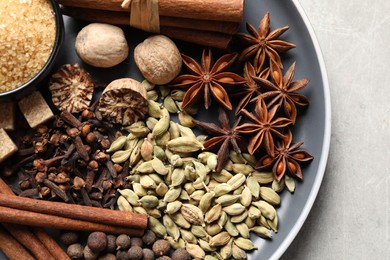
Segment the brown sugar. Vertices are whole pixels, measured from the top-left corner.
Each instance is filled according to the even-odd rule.
[[[0,93],[12,90],[18,87],[32,78],[39,72],[46,63],[53,49],[56,34],[56,30],[54,12],[51,4],[49,0],[0,0]]]

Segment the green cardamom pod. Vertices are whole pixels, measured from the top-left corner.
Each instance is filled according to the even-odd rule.
[[[219,219],[218,220],[217,224],[222,228],[223,228],[226,223],[228,219],[228,216],[226,212],[222,211]]]
[[[151,131],[153,130],[155,126],[158,121],[156,118],[152,117],[148,117],[146,120],[146,125],[149,129]]]
[[[204,251],[209,252],[214,252],[216,249],[216,247],[211,247],[209,243],[210,242],[208,242],[204,240],[200,239],[197,241],[200,246]],[[208,259],[206,258],[211,257],[211,255],[206,255],[205,259]]]
[[[295,191],[296,183],[295,185],[295,180],[291,177],[287,175],[285,175],[285,185],[287,190],[291,193],[292,193]]]
[[[241,173],[247,176],[248,175],[254,171],[253,167],[249,165],[245,164],[235,163],[232,168],[233,172],[237,174],[240,173]]]
[[[248,187],[254,198],[258,199],[260,194],[260,186],[259,184],[253,176],[248,176],[246,180],[246,186]]]
[[[180,200],[185,201],[190,201],[191,199],[187,192],[186,191],[182,189],[181,193],[179,197]]]
[[[156,102],[152,100],[148,100],[148,114],[152,117],[157,118],[161,118],[162,114],[161,107],[161,105]]]
[[[260,209],[254,206],[250,206],[249,210],[248,211],[248,217],[252,219],[256,219],[260,217],[261,213]]]
[[[157,137],[163,135],[166,131],[167,133],[170,123],[170,116],[168,110],[164,108],[163,110],[162,108],[162,115],[159,121],[158,121],[153,129],[152,134]]]
[[[184,240],[180,238],[176,241],[171,237],[169,236],[168,235],[165,239],[169,242],[172,248],[176,250],[176,249],[185,248],[185,242]]]
[[[150,208],[154,208],[158,206],[159,202],[159,199],[155,196],[149,195],[145,195],[147,196],[143,196],[139,201],[142,205],[144,207]]]
[[[230,151],[229,157],[234,163],[239,164],[245,164],[245,160],[242,156],[241,154],[237,153],[234,151]]]
[[[156,171],[158,174],[163,175],[167,175],[169,172],[169,170],[164,164],[161,160],[156,157],[152,160],[151,161],[151,165],[155,172]]]
[[[236,227],[230,220],[229,218],[228,218],[224,226],[225,230],[231,235],[229,236],[235,237],[239,235],[239,232]]]
[[[163,238],[166,237],[167,234],[165,226],[157,219],[151,216],[149,216],[148,219],[148,225],[149,229],[153,231],[156,235]]]
[[[172,90],[170,93],[171,96],[173,100],[178,101],[182,101],[184,97],[186,92],[182,90]]]
[[[162,96],[164,99],[168,94],[169,96],[170,91],[170,87],[163,85],[162,84],[159,88]]]
[[[169,189],[167,185],[165,183],[161,183],[157,185],[156,190],[156,194],[160,196],[160,197],[164,197],[166,193],[167,193]]]
[[[120,136],[120,137],[116,139],[116,140],[112,142],[110,147],[109,148],[106,152],[109,153],[115,152],[121,150],[124,146],[127,140],[127,137],[125,136]]]
[[[226,259],[230,259],[232,256],[232,247],[233,239],[230,239],[230,240],[226,245],[221,248],[220,252],[221,258],[225,260]]]
[[[219,219],[222,213],[222,206],[219,204],[215,204],[205,215],[205,222],[207,223],[211,223]]]
[[[157,101],[158,99],[158,94],[156,90],[149,90],[151,91],[147,91],[148,99],[149,100]]]
[[[253,202],[252,205],[256,206],[261,212],[261,214],[265,217],[270,220],[273,220],[276,215],[276,211],[274,207],[266,201],[261,200],[259,201]]]
[[[232,255],[234,259],[241,260],[247,259],[247,255],[245,251],[239,247],[234,243],[232,245]]]
[[[250,228],[250,231],[255,233],[259,236],[263,238],[272,238],[272,234],[271,233],[266,227],[260,226],[256,226],[252,228]]]
[[[226,183],[231,186],[232,190],[234,190],[240,187],[245,182],[246,178],[244,174],[240,173],[239,173],[235,175]]]
[[[264,184],[268,184],[272,182],[274,180],[274,176],[272,172],[262,172],[254,171],[252,174],[252,175],[260,185]]]
[[[141,82],[141,85],[147,90],[145,91],[150,91],[154,89],[155,85],[155,84],[148,82],[150,81],[144,80]]]
[[[180,132],[181,137],[191,137],[196,139],[196,137],[192,130],[191,129],[191,128],[177,124],[178,127]]]
[[[118,209],[121,211],[128,212],[133,212],[132,206],[130,204],[126,199],[124,196],[119,196],[117,200]]]
[[[180,234],[182,239],[188,243],[197,244],[198,241],[196,237],[189,231],[184,229],[180,229]]]
[[[187,127],[191,128],[195,126],[195,123],[193,121],[193,117],[186,112],[184,111],[182,111],[178,113],[178,118],[181,125]]]
[[[273,180],[271,188],[276,192],[278,193],[283,191],[283,190],[285,186],[285,180],[283,177],[279,182],[275,179]]]
[[[185,229],[189,229],[191,226],[191,225],[184,217],[180,212],[178,212],[176,213],[171,215],[172,220],[180,227]]]
[[[252,194],[249,188],[250,187],[245,186],[241,194],[241,196],[240,203],[245,207],[249,207],[252,201]]]
[[[133,187],[132,187],[135,194],[140,197],[148,195],[147,194],[147,192],[143,186],[139,183],[133,183]]]
[[[249,251],[255,249],[257,249],[257,246],[249,239],[241,237],[239,237],[233,240],[234,244],[236,245],[240,248],[244,250]]]
[[[215,172],[217,166],[218,158],[217,160],[217,155],[213,154],[214,155],[210,155],[207,160],[207,166],[211,171]]]
[[[146,189],[155,189],[157,186],[155,182],[152,178],[147,175],[143,175],[141,176],[140,177],[140,182],[141,186],[145,188]]]
[[[232,186],[227,183],[222,183],[218,185],[214,188],[215,196],[218,197],[222,196],[230,192],[231,190],[232,192]]]
[[[258,159],[255,156],[248,153],[242,153],[242,156],[250,166],[255,167],[257,163]]]
[[[200,238],[204,238],[208,236],[208,235],[204,227],[200,225],[192,225],[191,227],[191,231],[196,237]]]
[[[266,187],[261,187],[260,190],[260,197],[264,200],[273,205],[279,205],[280,203],[280,197],[272,188]]]
[[[171,187],[165,195],[163,199],[163,201],[167,202],[167,203],[175,201],[180,196],[181,192],[181,188],[180,186],[178,187]]]
[[[135,206],[139,206],[140,204],[138,200],[139,200],[139,196],[133,191],[129,189],[125,189],[123,190],[118,189],[118,191],[131,205]]]
[[[207,139],[208,139],[208,135],[199,135],[195,138],[201,143],[204,144]]]
[[[186,251],[194,258],[200,259],[204,259],[205,255],[205,253],[203,249],[198,245],[189,243],[187,243],[185,249],[186,247]]]
[[[204,225],[204,216],[202,211],[197,207],[193,205],[189,204],[183,204],[180,210],[180,211],[183,216],[189,223],[197,225]]]
[[[164,149],[166,148],[167,144],[171,139],[169,131],[166,131],[165,133],[160,136],[156,137],[155,141],[156,145],[157,145]]]
[[[222,169],[221,172],[218,172],[212,173],[211,177],[215,180],[220,183],[225,183],[229,181],[233,176],[231,173],[224,169]]]
[[[152,166],[152,162],[150,161],[145,161],[147,162],[143,162],[136,168],[135,172],[137,173],[146,174],[153,173],[154,171],[154,170]]]
[[[248,211],[248,216],[245,220],[244,223],[249,227],[247,228],[251,228],[255,226],[256,225],[256,221],[258,218],[257,219],[251,218],[249,217],[249,213]],[[260,219],[260,216],[259,217]]]
[[[172,202],[169,202],[166,207],[165,213],[169,214],[173,214],[179,211],[182,205],[182,202],[180,201],[176,201]]]
[[[153,148],[153,155],[157,158],[162,161],[166,160],[167,157],[166,156],[164,149],[163,149],[159,146],[155,145]]]
[[[229,206],[223,207],[223,210],[228,214],[231,216],[239,215],[243,213],[245,211],[245,207],[241,204],[239,203],[235,203]]]
[[[215,192],[213,191],[209,191],[211,192],[207,192],[201,199],[199,203],[199,208],[203,211],[201,212],[206,213],[210,207],[213,199],[215,195]]]
[[[178,126],[176,122],[170,121],[170,124],[169,131],[171,139],[174,139],[180,137],[180,131]]]
[[[221,196],[216,199],[215,202],[221,204],[223,207],[231,205],[235,203],[240,199],[241,195],[235,195],[227,194],[222,196]]]
[[[228,232],[224,231],[212,237],[209,242],[210,246],[215,247],[219,246],[223,246],[227,244],[231,238],[230,234]]]
[[[206,225],[206,230],[209,236],[214,236],[218,234],[222,231],[222,229],[217,223],[214,223]]]
[[[145,161],[149,161],[152,160],[153,156],[153,148],[154,146],[152,142],[147,138],[145,138],[143,143],[140,149],[142,159]]]
[[[249,239],[250,237],[249,229],[247,225],[244,223],[238,223],[237,222],[236,227],[240,234],[242,238],[244,238]]]
[[[174,152],[179,153],[185,153],[196,152],[204,149],[203,145],[193,137],[181,137],[174,139],[170,140],[167,144],[167,148]]]
[[[171,180],[171,185],[169,186],[176,187],[174,186],[179,186],[184,182],[185,178],[184,169],[180,168],[175,168],[172,173]]]
[[[140,154],[141,147],[143,143],[143,139],[142,139],[138,141],[137,144],[133,150],[132,150],[129,161],[130,162],[130,166],[134,166],[135,165],[140,161],[141,157],[141,152]]]
[[[171,113],[175,114],[179,112],[179,110],[175,102],[172,98],[171,96],[166,96],[164,99],[163,104],[166,109]]]
[[[232,223],[237,224],[242,222],[246,219],[248,215],[248,211],[246,210],[241,214],[232,216],[230,220]]]
[[[111,160],[115,163],[117,163],[119,164],[124,162],[128,160],[130,156],[132,151],[130,150],[126,150],[122,151],[117,151],[111,156]]]
[[[142,214],[144,215],[148,215],[147,211],[145,210],[146,209],[140,206],[137,206],[133,208],[134,213]]]
[[[279,216],[275,215],[274,219],[270,220],[271,219],[267,219],[267,222],[271,229],[275,232],[279,231],[278,230],[278,217]]]
[[[168,235],[170,235],[177,242],[180,237],[180,230],[176,224],[173,221],[170,217],[169,215],[165,214],[163,217],[163,224],[166,228]]]
[[[196,201],[200,202],[200,201],[205,194],[205,191],[203,190],[197,190],[191,194],[190,197],[192,199]]]

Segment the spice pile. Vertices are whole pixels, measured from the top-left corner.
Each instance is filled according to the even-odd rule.
[[[22,196],[107,208],[148,215],[148,229],[142,239],[125,235],[115,236],[98,232],[90,233],[86,247],[81,244],[78,237],[70,232],[64,234],[69,256],[75,259],[96,259],[99,255],[103,259],[155,259],[169,259],[170,247],[174,249],[171,259],[195,258],[200,259],[245,259],[248,252],[257,248],[250,238],[253,233],[265,239],[271,239],[278,229],[279,220],[276,208],[282,203],[279,194],[285,189],[294,193],[296,179],[301,181],[303,177],[301,166],[314,158],[300,147],[304,142],[293,142],[291,127],[298,122],[300,107],[308,106],[308,98],[296,92],[308,85],[307,79],[294,81],[295,62],[283,73],[283,64],[279,54],[296,46],[278,39],[289,27],[285,27],[270,32],[270,20],[268,12],[261,21],[258,31],[248,23],[249,34],[239,34],[243,49],[240,54],[225,54],[214,62],[211,49],[204,49],[200,62],[179,52],[175,44],[164,36],[150,37],[138,46],[134,54],[139,68],[146,80],[141,82],[128,78],[113,80],[104,90],[99,99],[91,104],[95,85],[92,77],[78,65],[65,65],[52,76],[49,85],[53,102],[61,112],[54,120],[27,131],[20,138],[18,155],[10,159],[2,171],[6,175],[18,174],[18,186],[12,186],[15,193]],[[206,110],[212,107],[218,109],[218,122],[205,122],[196,116],[203,105]],[[241,65],[243,71],[229,71],[233,65]],[[181,61],[188,72],[180,74]],[[163,50],[161,42],[169,46],[169,53]],[[194,126],[202,131],[200,135],[195,135]],[[230,119],[231,112],[236,115],[233,123]],[[19,162],[15,165],[10,164],[16,157]]]
[[[4,92],[12,90],[18,87],[29,80],[38,73],[47,61],[52,52],[56,32],[54,14],[53,9],[49,0],[20,1],[16,0],[0,1],[0,92]]]

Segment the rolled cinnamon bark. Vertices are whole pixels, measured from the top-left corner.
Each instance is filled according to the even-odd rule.
[[[238,32],[239,28],[239,23],[235,22],[213,21],[195,19],[160,16],[160,27],[172,27],[188,29],[192,29],[206,31],[216,32],[233,35]],[[63,14],[73,17],[77,19],[84,20],[92,22],[102,22],[117,25],[129,25],[130,20],[128,12],[123,12],[100,10],[96,9],[80,8],[65,6],[61,8]]]
[[[6,231],[1,227],[0,228],[0,251],[1,251],[6,255],[8,259],[13,260],[34,260],[34,259],[28,251],[20,244]]]
[[[243,18],[244,0],[223,0],[225,1],[217,0],[159,0],[159,10],[160,16],[188,18],[200,20],[231,21],[229,22],[241,22]],[[58,0],[58,3],[66,6],[73,7],[90,8],[109,11],[121,11],[125,10],[121,6],[122,0]]]

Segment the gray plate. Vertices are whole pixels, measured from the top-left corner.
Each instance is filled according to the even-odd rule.
[[[280,221],[279,232],[273,235],[273,240],[266,240],[253,236],[252,237],[259,249],[248,256],[252,259],[278,259],[285,251],[295,237],[302,226],[314,202],[323,178],[329,150],[331,126],[330,101],[329,88],[324,63],[318,43],[308,20],[297,0],[280,0],[276,1],[264,0],[251,0],[245,2],[245,20],[256,26],[267,10],[271,13],[271,30],[287,25],[291,27],[281,38],[297,45],[296,49],[290,50],[288,54],[281,56],[286,68],[294,61],[297,61],[295,79],[310,78],[310,84],[302,93],[308,96],[311,104],[299,118],[293,130],[295,141],[304,140],[303,148],[310,152],[315,158],[309,166],[304,168],[304,182],[298,183],[294,195],[283,191],[281,207],[277,210]],[[123,63],[111,69],[97,69],[82,63],[77,56],[74,50],[74,41],[78,31],[86,24],[65,17],[66,35],[63,47],[57,62],[56,67],[66,63],[79,63],[89,71],[96,80],[104,82],[109,82],[115,79],[129,76],[142,81],[142,78],[133,62],[132,55]],[[131,50],[148,35],[131,29],[125,29]],[[200,57],[200,49],[187,44],[179,43],[179,49],[188,54],[190,49],[195,57]],[[199,117],[207,121],[211,113],[201,113]],[[241,27],[241,31],[245,31],[245,22]]]

